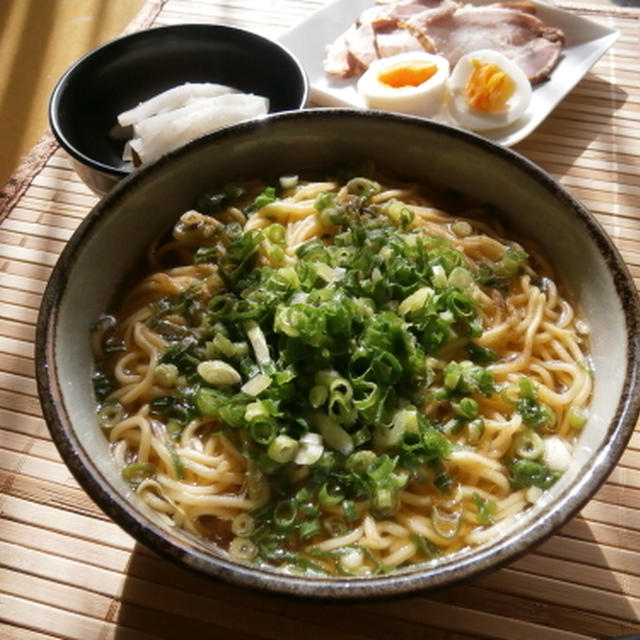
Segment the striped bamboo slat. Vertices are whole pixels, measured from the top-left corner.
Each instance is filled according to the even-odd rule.
[[[192,637],[271,638],[330,637],[336,640],[387,638],[451,640],[537,638],[555,640],[580,640],[628,635],[640,631],[640,428],[608,480],[580,514],[544,543],[503,569],[443,591],[381,602],[319,603],[273,596],[202,578],[165,561],[135,542],[93,504],[62,462],[43,422],[34,379],[34,344],[37,313],[46,282],[62,247],[97,200],[83,185],[49,134],[45,136],[0,195],[0,639],[41,640],[53,638],[139,640]],[[620,31],[620,39],[530,137],[515,149],[544,168],[590,208],[613,239],[640,286],[640,10],[587,2],[559,2],[559,6],[594,18]],[[275,38],[325,4],[324,0],[150,0],[127,30],[183,22],[215,22],[235,24]]]

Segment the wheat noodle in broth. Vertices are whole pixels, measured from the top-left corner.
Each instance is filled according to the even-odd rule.
[[[113,457],[141,499],[171,525],[216,543],[238,561],[259,563],[307,575],[366,576],[439,558],[489,541],[498,536],[558,480],[569,464],[575,440],[587,417],[592,384],[588,355],[588,330],[542,255],[507,238],[482,207],[444,207],[436,191],[370,171],[317,181],[285,176],[270,186],[254,180],[207,195],[192,210],[182,214],[170,234],[150,248],[148,273],[126,296],[113,316],[102,316],[93,333],[98,420],[109,441]]]

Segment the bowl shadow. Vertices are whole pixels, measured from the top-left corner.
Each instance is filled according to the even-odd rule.
[[[598,137],[616,138],[613,121],[615,114],[626,102],[630,95],[621,87],[591,70],[558,105],[549,117],[526,139],[514,146],[514,150],[524,155],[538,164],[555,178],[561,181],[570,172],[576,161]],[[577,121],[573,102],[580,93],[606,97],[599,99],[597,122]],[[550,138],[561,145],[561,153],[549,146]],[[624,150],[614,143],[612,155],[616,156]],[[579,136],[572,142],[572,127],[579,128]],[[611,158],[611,164],[617,166],[615,158]]]
[[[303,599],[239,587],[195,574],[157,555],[138,543],[131,554],[119,603],[112,621],[116,624],[115,640],[127,640],[142,633],[158,640],[190,637],[210,637],[220,633],[240,640],[251,638],[299,639],[302,634],[312,638],[329,636],[333,639],[378,639],[401,638],[405,640],[449,640],[453,638],[494,638],[495,623],[522,629],[538,627],[540,631],[576,633],[588,638],[608,640],[637,632],[638,620],[623,587],[599,546],[588,521],[577,515],[562,531],[519,560],[498,571],[445,589],[378,600],[334,601]],[[598,587],[609,601],[607,612],[589,610],[577,597],[586,586],[568,582],[564,598],[557,596],[562,580],[536,573],[535,564],[540,557],[553,558],[557,549],[569,550],[563,555],[571,557],[571,547],[589,547],[588,564],[601,569]],[[544,585],[556,581],[556,590],[540,590]]]

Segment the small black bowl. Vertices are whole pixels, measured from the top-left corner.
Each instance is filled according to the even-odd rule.
[[[104,195],[128,173],[121,159],[124,140],[110,134],[119,113],[171,87],[188,82],[213,82],[231,86],[241,91],[266,96],[269,100],[271,112],[300,109],[306,105],[309,91],[308,81],[302,66],[288,50],[276,42],[252,32],[232,26],[201,24],[181,24],[142,31],[112,41],[90,52],[68,69],[55,86],[49,103],[49,118],[52,131],[58,141],[71,157],[75,169],[83,181],[98,195]]]

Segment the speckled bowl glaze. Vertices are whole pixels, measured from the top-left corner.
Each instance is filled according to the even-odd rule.
[[[298,596],[337,598],[388,596],[441,587],[495,569],[529,550],[574,516],[603,483],[624,450],[639,414],[639,307],[634,285],[615,247],[589,212],[554,180],[523,157],[466,132],[410,117],[337,109],[287,112],[222,130],[194,142],[120,182],[88,215],[63,251],[45,292],[37,330],[37,380],[44,413],[56,446],[80,485],[113,520],[145,545],[188,568],[241,585]],[[112,463],[104,436],[96,425],[90,376],[92,363],[88,327],[110,304],[146,247],[205,191],[241,177],[294,173],[366,160],[417,182],[430,182],[453,188],[499,208],[507,229],[535,240],[547,253],[575,297],[592,332],[591,346],[595,375],[591,415],[581,435],[571,468],[549,492],[501,538],[430,564],[399,571],[383,577],[330,579],[297,577],[233,562],[224,552],[175,529],[166,527],[138,502]]]
[[[51,95],[49,106],[49,120],[51,129],[58,141],[68,154],[78,175],[97,195],[104,195],[127,174],[121,159],[124,139],[110,135],[118,114],[167,89],[188,82],[212,82],[232,86],[240,91],[262,95],[269,99],[271,112],[303,108],[307,102],[309,89],[306,74],[294,55],[276,41],[237,27],[213,24],[178,24],[138,32],[116,39],[92,51],[73,64],[58,81]]]

